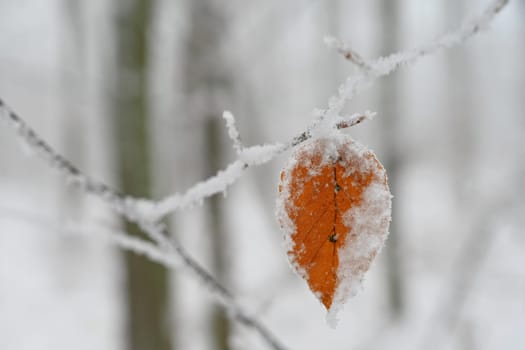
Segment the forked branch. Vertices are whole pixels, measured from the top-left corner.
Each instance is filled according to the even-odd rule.
[[[260,335],[271,348],[276,349],[284,348],[269,330],[240,306],[232,294],[219,283],[214,277],[186,252],[176,240],[170,239],[166,227],[159,222],[165,216],[181,208],[196,204],[213,195],[225,191],[241,177],[246,169],[269,162],[282,153],[313,137],[321,137],[325,131],[352,127],[373,116],[372,112],[360,113],[349,116],[342,116],[342,112],[348,101],[356,94],[380,77],[388,75],[400,67],[414,62],[439,50],[461,44],[487,26],[494,17],[507,4],[509,0],[493,0],[483,12],[476,16],[468,17],[456,31],[446,34],[429,44],[408,51],[396,53],[370,61],[365,61],[359,55],[339,41],[332,41],[340,53],[363,69],[356,75],[348,77],[338,90],[338,94],[330,98],[326,109],[318,110],[315,120],[308,129],[287,142],[247,147],[242,147],[239,134],[235,126],[233,115],[225,113],[228,129],[238,155],[237,159],[216,175],[202,182],[196,184],[184,193],[175,193],[159,201],[129,197],[115,189],[82,173],[74,164],[55,150],[0,99],[0,121],[5,121],[31,149],[43,159],[51,167],[59,171],[68,182],[109,204],[115,211],[129,220],[138,224],[152,240],[153,244],[140,241],[129,240],[122,235],[115,238],[120,246],[135,251],[141,251],[151,259],[169,268],[180,268],[187,271],[207,287],[216,302],[225,308],[231,318],[252,329]]]
[[[239,305],[234,296],[187,252],[175,239],[171,239],[166,227],[162,223],[144,220],[144,218],[135,211],[134,199],[126,196],[102,182],[92,179],[80,171],[73,163],[56,151],[0,99],[0,120],[4,121],[17,132],[18,136],[37,154],[45,160],[50,166],[64,175],[69,183],[98,198],[110,204],[113,209],[130,221],[140,226],[154,243],[133,239],[127,239],[121,234],[114,235],[113,240],[122,247],[125,247],[135,252],[141,252],[150,259],[170,269],[180,269],[188,272],[206,287],[219,305],[225,308],[229,317],[243,325],[252,329],[258,333],[272,349],[281,350],[285,348],[268,329]]]

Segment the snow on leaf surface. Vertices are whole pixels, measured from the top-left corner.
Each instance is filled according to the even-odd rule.
[[[296,149],[282,173],[277,204],[277,216],[285,234],[289,259],[296,272],[306,280],[311,290],[329,311],[328,322],[335,327],[337,312],[348,297],[355,295],[360,286],[364,275],[387,238],[391,209],[391,198],[384,169],[371,151],[344,135],[338,134],[331,137],[312,140]]]

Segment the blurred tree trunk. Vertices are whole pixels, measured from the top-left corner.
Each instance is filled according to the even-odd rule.
[[[226,23],[222,3],[214,0],[193,0],[189,4],[191,26],[189,34],[184,67],[185,77],[184,83],[190,101],[188,116],[204,130],[202,150],[206,153],[201,157],[206,178],[214,174],[224,165],[223,147],[225,131],[221,116],[222,110],[229,108],[233,93],[233,82],[230,70],[221,52],[220,48],[226,38]],[[225,227],[223,205],[223,196],[217,195],[210,198],[206,206],[211,248],[210,254],[214,273],[221,282],[228,284],[228,270],[227,265],[229,249],[228,236]],[[221,350],[229,349],[230,323],[223,310],[214,305],[211,317],[211,327],[213,335],[213,342],[216,349]]]
[[[402,156],[398,140],[399,136],[400,114],[399,100],[401,97],[399,93],[400,85],[396,73],[380,81],[379,98],[380,113],[383,117],[382,122],[382,139],[384,143],[384,165],[388,173],[389,185],[394,197],[398,194],[399,175],[401,167]],[[403,278],[401,257],[402,253],[402,244],[399,226],[399,205],[394,205],[389,237],[386,243],[385,252],[387,260],[388,294],[392,317],[399,317],[403,310]],[[380,47],[383,55],[399,51],[401,41],[400,34],[401,23],[400,22],[401,4],[400,0],[381,0],[381,20],[382,26]]]
[[[115,137],[118,152],[117,156],[118,174],[121,190],[130,195],[150,198],[152,190],[148,108],[148,32],[150,25],[153,1],[145,0],[119,0],[116,6],[116,54],[115,89],[112,97]],[[127,304],[128,317],[127,322],[128,349],[141,350],[171,350],[170,331],[168,325],[168,276],[165,268],[133,253],[125,253]],[[140,229],[127,221],[125,228],[130,234],[142,236]]]
[[[212,259],[214,272],[220,281],[228,281],[228,255],[230,251],[228,248],[229,242],[224,220],[225,215],[223,210],[224,200],[223,196],[217,195],[210,198],[208,205],[208,209],[209,231],[211,236],[212,248]],[[207,173],[211,174],[216,172],[222,165],[223,154],[221,137],[224,130],[224,126],[221,120],[216,117],[211,117],[207,120],[206,131],[206,143],[207,155],[206,160],[208,165],[208,169]],[[226,316],[223,309],[214,306],[211,317],[213,335],[216,349],[221,350],[225,350],[229,349],[230,324],[229,320]]]

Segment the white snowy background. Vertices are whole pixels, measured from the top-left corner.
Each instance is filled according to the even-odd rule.
[[[393,209],[401,244],[403,316],[393,318],[389,308],[386,256],[381,255],[368,274],[363,291],[347,303],[336,331],[327,326],[323,307],[288,266],[273,208],[280,169],[288,153],[270,164],[249,170],[228,192],[221,204],[226,208],[230,242],[230,283],[243,304],[256,313],[291,349],[525,349],[525,135],[525,2],[512,0],[486,31],[459,48],[443,51],[395,73],[397,115],[389,115],[388,105],[379,102],[380,88],[393,76],[378,81],[350,104],[351,111],[375,110],[379,116],[349,131],[352,136],[376,151],[380,161],[388,152],[383,135],[392,132],[401,151]],[[96,199],[66,188],[64,180],[36,157],[25,151],[10,129],[0,124],[0,349],[123,349],[124,325],[122,267],[119,250],[102,241],[68,233],[65,228],[69,222],[115,224],[109,208]],[[367,58],[388,53],[377,45],[382,18],[379,1],[339,1],[335,16],[329,2],[310,0],[241,2],[225,1],[232,27],[225,49],[236,65],[237,105],[223,107],[234,110],[245,144],[282,141],[292,137],[309,125],[314,107],[322,107],[354,67],[323,45],[323,35],[336,33]],[[63,10],[64,0],[1,0],[0,5],[0,95],[48,141],[92,176],[114,184],[109,124],[103,104],[102,67],[108,43],[103,33],[110,27],[106,0],[84,2],[85,39],[82,70],[64,60],[68,37]],[[188,24],[182,5],[167,0],[160,1],[154,31],[153,80],[155,165],[158,197],[200,181],[199,172],[176,169],[192,167],[188,150],[175,150],[174,134],[191,138],[193,124],[178,121],[184,112],[184,96],[177,87],[179,42]],[[428,41],[457,25],[465,12],[481,9],[486,1],[400,0],[400,50]],[[211,300],[201,286],[186,275],[174,273],[173,307],[177,349],[212,349],[204,316]],[[206,253],[209,243],[201,207],[182,210],[175,215],[176,231],[183,244],[207,266]],[[240,350],[264,348],[256,334],[240,328],[230,342]],[[78,150],[66,147],[71,138],[79,140]],[[176,184],[165,174],[179,174]]]

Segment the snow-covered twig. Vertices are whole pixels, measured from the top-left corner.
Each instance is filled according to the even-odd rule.
[[[181,264],[180,259],[153,243],[137,237],[132,236],[125,232],[102,223],[70,222],[65,225],[61,225],[53,220],[43,217],[36,213],[22,211],[8,207],[0,207],[0,215],[5,214],[34,224],[41,228],[44,227],[48,230],[66,235],[82,236],[88,238],[95,238],[99,241],[104,241],[126,250],[142,256],[169,269],[185,269]],[[216,298],[221,300],[221,305],[229,304],[226,308],[230,317],[244,325],[256,329],[271,346],[274,349],[284,349],[266,328],[256,321],[255,316],[250,315],[241,308],[226,289],[216,282],[213,277],[203,270],[203,274],[206,275],[205,283],[209,288],[214,290],[214,294]],[[183,259],[186,259],[188,264],[194,264],[193,260],[183,251]],[[198,265],[188,269],[191,274],[194,268],[201,268]]]
[[[37,213],[6,206],[0,206],[0,216],[22,221],[33,225],[45,231],[54,232],[65,235],[78,236],[89,238],[94,238],[109,242],[125,250],[131,251],[139,255],[142,255],[155,262],[168,267],[175,265],[175,261],[169,256],[162,251],[154,244],[146,240],[128,234],[110,226],[108,224],[79,222],[69,222],[64,225],[62,225],[52,219]]]
[[[215,298],[225,309],[229,317],[234,320],[245,326],[256,330],[272,349],[283,350],[285,349],[271,332],[254,317],[240,306],[233,295],[223,286],[206,270],[202,267],[177,243],[166,250],[161,248],[156,245],[144,240],[114,229],[110,229],[99,226],[90,226],[74,224],[68,224],[65,229],[66,233],[79,234],[89,237],[95,234],[97,238],[101,238],[124,249],[146,257],[150,260],[164,266],[169,269],[177,269],[186,270],[190,273],[199,277],[200,282],[204,284],[212,293]],[[160,230],[158,234],[163,235],[167,235],[166,228],[159,225],[150,227],[149,230]]]
[[[406,65],[413,63],[422,58],[432,54],[442,49],[453,47],[463,43],[488,25],[499,12],[508,4],[509,0],[492,0],[485,10],[474,16],[468,16],[462,23],[458,29],[442,36],[432,42],[413,49],[396,53],[367,62],[368,69],[363,70],[357,75],[348,77],[340,87],[337,94],[329,99],[324,121],[317,126],[322,130],[330,129],[323,123],[333,125],[334,120],[338,117],[348,101],[354,97],[358,92],[367,87],[375,80],[380,77],[388,75],[400,67]]]
[[[143,199],[126,196],[115,189],[82,173],[74,164],[57,152],[34,131],[31,127],[0,99],[0,120],[6,121],[18,134],[21,139],[28,145],[30,149],[41,157],[53,168],[57,170],[72,184],[110,204],[113,209],[131,221],[154,222],[178,209],[194,205],[215,194],[223,192],[240,178],[248,168],[266,163],[285,151],[309,139],[312,135],[308,130],[295,137],[290,142],[246,147],[242,148],[240,144],[240,137],[231,114],[226,112],[225,117],[230,135],[235,143],[239,140],[238,146],[240,151],[237,159],[217,174],[202,182],[196,184],[184,193],[175,193],[157,202],[149,199]],[[337,129],[342,129],[354,126],[372,117],[373,113],[367,111],[363,113],[359,113],[346,117],[340,117],[334,124]],[[158,237],[154,240],[163,239]]]
[[[0,120],[6,121],[18,134],[21,139],[26,142],[30,149],[40,156],[52,167],[57,170],[72,184],[110,204],[112,208],[130,221],[137,223],[152,240],[159,249],[163,249],[170,258],[168,267],[178,266],[190,271],[200,282],[207,286],[218,302],[227,309],[231,317],[248,327],[255,329],[275,350],[283,348],[269,331],[254,318],[248,315],[236,302],[232,294],[226,289],[205,269],[196,262],[176,240],[170,239],[166,227],[158,222],[162,217],[172,211],[195,203],[216,193],[224,191],[239,178],[247,168],[270,161],[277,155],[288,149],[296,146],[312,137],[309,131],[305,131],[289,142],[243,148],[238,160],[229,165],[227,169],[201,183],[194,186],[185,194],[172,196],[154,206],[151,212],[152,201],[127,197],[116,190],[99,181],[92,179],[80,171],[74,164],[57,152],[46,142],[21,118],[0,99]],[[355,114],[337,121],[336,128],[345,128],[356,125],[373,115],[369,112],[362,114]],[[152,254],[146,255],[151,258]]]
[[[115,210],[122,214],[125,210],[125,206],[124,195],[115,189],[103,183],[90,178],[84,174],[71,162],[57,152],[46,142],[23,120],[0,99],[0,120],[4,121],[17,132],[19,136],[27,145],[29,149],[41,157],[53,168],[57,170],[66,177],[68,182],[99,198],[110,204]]]
[[[241,141],[240,134],[237,129],[235,123],[235,119],[233,115],[230,111],[224,111],[223,114],[223,118],[225,119],[228,132],[228,134],[233,143],[233,147],[237,154],[240,154],[242,150],[242,146]]]
[[[240,178],[246,169],[269,162],[283,152],[313,137],[322,137],[325,132],[351,127],[371,117],[371,112],[343,117],[342,112],[347,102],[357,93],[380,77],[388,75],[400,67],[414,62],[439,50],[460,44],[484,28],[508,2],[508,0],[494,0],[481,14],[467,19],[457,30],[441,37],[429,44],[407,51],[397,53],[371,61],[365,61],[357,54],[340,43],[341,51],[344,47],[346,53],[350,53],[348,59],[365,69],[356,75],[346,79],[339,89],[338,94],[329,99],[327,108],[321,111],[320,115],[312,126],[288,142],[254,146],[245,148],[240,144],[240,139],[232,114],[224,113],[229,133],[239,157],[215,176],[196,184],[184,193],[176,193],[158,201],[128,197],[107,185],[84,174],[68,160],[51,147],[28,126],[25,122],[0,100],[0,120],[6,121],[30,147],[50,165],[64,175],[69,182],[110,204],[112,208],[129,220],[138,224],[153,240],[152,246],[125,239],[121,236],[117,240],[119,245],[135,251],[142,250],[145,255],[170,268],[181,267],[195,277],[209,289],[217,302],[225,308],[230,316],[244,325],[255,330],[274,349],[283,349],[274,336],[255,318],[251,316],[239,306],[231,293],[226,289],[206,270],[195,261],[176,240],[170,239],[166,227],[159,222],[161,218],[178,209],[198,203],[215,194],[223,192]]]
[[[78,235],[105,241],[117,246],[123,249],[143,256],[152,261],[171,269],[180,267],[177,261],[173,256],[168,254],[157,246],[157,245],[148,241],[118,230],[114,228],[110,228],[100,225],[88,225],[85,223],[71,223],[66,224],[61,230],[66,234]]]
[[[130,221],[136,223],[153,240],[153,244],[125,238],[121,235],[114,236],[114,241],[122,247],[141,253],[168,268],[180,268],[187,271],[207,288],[218,304],[224,307],[230,317],[243,325],[256,331],[272,349],[280,350],[284,348],[271,332],[255,318],[243,309],[237,302],[232,294],[204,268],[186,252],[184,248],[175,239],[169,239],[170,235],[166,227],[161,223],[147,220],[136,211],[137,200],[126,196],[99,181],[94,180],[84,174],[69,160],[57,152],[46,142],[20,117],[0,99],[0,121],[4,121],[17,132],[19,136],[29,147],[33,151],[46,161],[49,165],[65,176],[69,183],[109,203],[113,209]]]
[[[370,65],[358,53],[353,50],[342,41],[332,36],[326,36],[324,39],[325,44],[330,48],[335,50],[339,53],[346,59],[353,63],[357,66],[363,69],[371,69]]]
[[[330,98],[327,109],[323,110],[323,115],[307,131],[300,134],[289,142],[263,146],[257,146],[244,149],[238,159],[214,176],[192,187],[183,194],[176,193],[165,198],[158,203],[146,202],[142,209],[153,217],[162,217],[176,210],[199,202],[212,195],[226,191],[228,187],[239,179],[245,170],[251,166],[263,164],[270,161],[283,152],[306,140],[314,134],[319,137],[332,130],[334,125],[341,125],[341,113],[346,104],[355,94],[369,85],[377,78],[388,75],[400,67],[414,62],[439,50],[461,44],[485,27],[503,7],[507,4],[509,0],[494,0],[480,15],[468,17],[456,31],[444,35],[431,43],[408,51],[396,53],[366,63],[367,68],[355,76],[351,76],[340,86],[338,95]],[[255,149],[261,158],[248,157]],[[351,122],[348,126],[352,126]]]
[[[175,193],[165,198],[158,202],[147,201],[143,200],[138,203],[137,211],[143,213],[149,220],[156,221],[174,211],[199,203],[204,199],[218,193],[224,192],[243,175],[244,171],[251,167],[264,164],[272,160],[280,154],[296,146],[309,139],[313,136],[310,130],[312,126],[286,143],[278,143],[266,145],[260,145],[243,148],[239,154],[238,159],[233,162],[225,169],[204,181],[196,184],[184,193]],[[367,111],[364,113],[357,113],[346,117],[340,116],[331,127],[331,129],[345,129],[359,124],[365,120],[370,119],[374,116],[374,113]]]
[[[196,184],[184,193],[176,193],[157,202],[146,199],[126,197],[103,183],[94,180],[81,173],[73,164],[56,152],[0,100],[1,119],[7,120],[23,139],[52,166],[66,176],[69,181],[109,203],[120,213],[128,217],[154,221],[180,208],[198,203],[215,194],[223,192],[241,177],[244,171],[251,166],[267,163],[283,152],[299,144],[312,136],[312,132],[320,130],[331,130],[335,124],[339,128],[350,127],[368,118],[358,119],[356,123],[341,121],[341,113],[346,104],[355,94],[378,78],[390,74],[401,66],[414,62],[441,49],[448,48],[462,43],[485,27],[510,0],[493,0],[481,14],[467,18],[456,31],[446,34],[429,44],[408,51],[396,53],[368,62],[369,68],[355,76],[351,76],[340,86],[338,95],[329,98],[328,109],[322,110],[322,116],[306,131],[293,138],[290,142],[255,146],[242,149],[237,159],[216,175],[202,182]],[[234,147],[240,149],[240,138],[231,114],[225,113],[229,132],[234,142]]]
[[[135,222],[142,226],[145,221],[143,217],[136,210],[135,199],[126,196],[115,189],[102,182],[93,179],[86,175],[75,166],[72,162],[56,151],[41,137],[20,117],[0,99],[0,120],[5,122],[16,131],[19,136],[26,144],[30,150],[34,152],[48,163],[53,168],[63,175],[68,183],[81,189],[85,192],[93,195],[109,204],[114,210],[126,218],[130,221]],[[167,236],[160,236],[154,231],[144,231],[151,237],[153,241],[162,246],[169,245]]]

